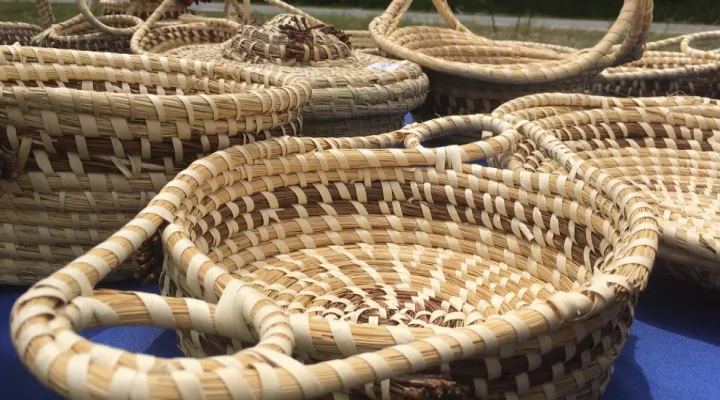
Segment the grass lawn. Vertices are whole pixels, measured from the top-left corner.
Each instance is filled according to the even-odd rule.
[[[466,25],[474,32],[485,37],[498,39],[540,42],[580,48],[593,46],[605,33],[599,31],[592,31],[565,29],[556,29],[544,27],[534,27],[526,21],[512,27],[495,27],[484,25]],[[29,1],[10,1],[8,2],[0,2],[0,21],[17,21],[33,23],[37,23],[38,15],[33,2]],[[342,29],[353,30],[367,29],[372,18],[360,18],[348,16],[329,15],[323,16],[317,16],[327,23],[334,25]],[[66,20],[78,14],[75,4],[59,3],[54,3],[53,8],[57,22]],[[269,19],[273,15],[256,13],[252,15],[260,20]],[[670,36],[668,35],[651,35],[650,40],[655,40]],[[211,16],[222,16],[212,12]]]

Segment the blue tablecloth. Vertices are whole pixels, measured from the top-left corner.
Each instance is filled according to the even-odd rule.
[[[641,298],[629,340],[616,364],[615,374],[606,394],[606,399],[720,399],[720,320],[717,309],[720,293],[702,290],[688,284],[678,282],[669,277],[657,275],[651,279],[651,285]],[[8,315],[14,301],[23,291],[17,288],[0,287],[0,348],[0,399],[23,399],[56,398],[31,376],[20,363],[9,339]],[[127,327],[129,328],[93,329],[83,332],[84,336],[96,342],[120,347],[126,350],[168,357],[181,355],[173,331],[151,328]],[[136,289],[127,285],[114,287],[120,289]]]

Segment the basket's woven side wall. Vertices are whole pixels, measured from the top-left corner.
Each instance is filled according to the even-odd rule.
[[[668,267],[675,276],[709,288],[720,289],[720,270],[718,266],[718,209],[714,202],[720,192],[720,184],[717,180],[720,158],[717,153],[720,149],[714,139],[720,113],[719,101],[698,97],[667,97],[626,99],[583,95],[546,94],[524,97],[506,104],[495,111],[496,116],[513,115],[521,119],[533,120],[553,134],[590,165],[617,179],[631,185],[653,205],[661,229],[663,242],[658,254],[660,262]],[[518,144],[512,152],[498,158],[497,164],[512,170],[536,171],[565,175],[574,172],[557,163],[533,141],[525,140]]]

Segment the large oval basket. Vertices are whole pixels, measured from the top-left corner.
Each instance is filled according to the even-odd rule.
[[[295,135],[300,129],[300,111],[312,92],[305,82],[227,67],[155,57],[142,57],[9,46],[0,47],[5,62],[0,65],[3,105],[0,114],[2,161],[2,175],[0,179],[0,238],[5,244],[0,252],[0,282],[17,284],[37,281],[88,250],[132,219],[165,184],[197,158],[231,146],[285,134]]]
[[[228,19],[190,18],[180,23],[158,28],[152,27],[171,0],[166,0],[133,36],[132,49],[135,54],[161,54],[165,56],[239,65],[265,73],[271,72],[305,78],[313,87],[313,96],[304,109],[306,134],[316,136],[356,136],[391,131],[400,127],[406,114],[424,103],[429,85],[428,78],[419,66],[410,62],[390,60],[379,56],[351,51],[346,34],[311,17],[285,14],[278,15],[260,26],[249,24],[241,25]]]
[[[401,19],[414,0],[393,0],[385,12],[372,21],[369,31],[381,50],[396,58],[413,61],[423,67],[431,81],[426,110],[435,115],[449,115],[472,112],[489,112],[502,103],[522,95],[551,91],[579,92],[602,69],[640,58],[652,18],[653,0],[626,0],[617,19],[603,39],[592,48],[569,52],[559,51],[557,47],[531,44],[494,41],[474,34],[457,19],[445,0],[431,1],[448,27],[420,26],[400,26]]]
[[[648,206],[628,187],[580,164],[576,181],[556,175],[471,167],[464,162],[501,154],[517,140],[518,134],[509,123],[479,115],[442,119],[376,137],[343,139],[281,138],[227,149],[197,162],[176,177],[136,218],[102,244],[20,297],[12,314],[13,337],[20,356],[43,383],[70,397],[132,398],[317,398],[330,393],[342,397],[406,398],[471,397],[595,398],[603,391],[612,372],[612,365],[627,336],[636,296],[644,286],[655,256],[657,225]],[[163,236],[167,257],[167,291],[205,300],[166,298],[141,293],[92,292],[92,287],[167,221]],[[93,325],[118,325],[130,323],[177,328],[185,332],[183,344],[188,351],[211,358],[170,360],[142,357],[89,343],[71,331]],[[403,140],[410,148],[438,134],[487,129],[501,136],[466,147],[398,149]]]
[[[532,120],[558,138],[588,164],[633,187],[653,206],[661,230],[663,242],[659,256],[675,275],[707,287],[720,288],[720,219],[717,201],[720,191],[717,133],[720,128],[720,106],[718,101],[697,97],[669,97],[625,99],[582,95],[545,94],[521,98],[504,105],[494,112],[498,116],[511,114],[520,119]],[[500,165],[510,169],[565,174],[574,172],[557,164],[539,144],[530,139],[519,144],[514,152],[501,157]]]

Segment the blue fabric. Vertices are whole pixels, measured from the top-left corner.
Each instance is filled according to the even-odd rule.
[[[720,293],[703,290],[665,276],[654,276],[648,289],[641,297],[631,335],[616,365],[615,374],[604,398],[634,400],[655,399],[659,400],[692,399],[717,399],[720,388],[720,321],[717,310]],[[0,328],[0,399],[57,399],[21,366],[9,337],[8,315],[15,300],[22,292],[22,288],[0,287]],[[182,355],[176,344],[174,332],[155,328],[124,327],[107,329],[97,328],[82,332],[83,336],[95,342],[122,348],[131,351],[166,357]],[[112,287],[117,289],[155,291],[158,289],[137,288],[126,285]]]

